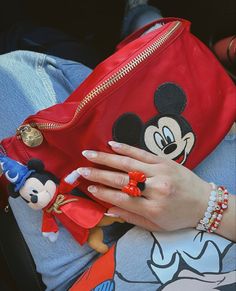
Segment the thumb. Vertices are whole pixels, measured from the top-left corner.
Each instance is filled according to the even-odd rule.
[[[112,207],[106,212],[108,213],[119,217],[123,219],[127,222],[141,227],[150,231],[157,231],[162,229],[156,224],[155,224],[144,217],[140,215],[136,214],[120,208],[118,207]]]

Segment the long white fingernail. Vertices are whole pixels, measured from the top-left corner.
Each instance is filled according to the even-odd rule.
[[[86,168],[78,168],[77,170],[79,174],[85,177],[88,177],[90,175],[91,171],[90,169]]]
[[[86,189],[89,189],[87,190],[93,194],[95,194],[97,191],[97,187],[93,185],[91,185]]]
[[[88,150],[84,150],[83,152],[82,150],[82,155],[87,158],[93,158],[97,157],[97,152],[95,151]]]
[[[114,141],[109,141],[108,144],[113,148],[118,148],[116,149],[121,148],[122,144]]]
[[[112,217],[116,217],[114,218],[121,217],[119,215],[111,213],[104,213],[105,216]]]

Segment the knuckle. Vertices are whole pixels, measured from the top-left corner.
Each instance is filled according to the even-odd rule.
[[[97,181],[99,178],[99,174],[97,170],[93,168],[90,168],[90,174],[89,174],[91,178],[95,181]]]
[[[131,164],[131,160],[132,161],[129,157],[123,157],[121,161],[122,167],[125,169],[129,169]]]
[[[148,156],[149,158],[149,153],[143,150],[140,150],[139,152],[139,156],[141,160],[143,160],[147,158]],[[151,153],[150,156],[152,155]]]
[[[154,193],[157,193],[161,195],[166,195],[166,196],[170,195],[173,191],[174,187],[172,179],[166,176],[163,176],[158,180],[153,181],[150,185]]]
[[[162,186],[162,190],[163,194],[168,195],[170,195],[172,193],[173,185],[173,181],[168,177],[166,177],[163,182]]]
[[[115,205],[120,205],[120,203],[122,203],[124,199],[123,195],[124,197],[123,193],[116,192],[114,193],[112,198]]]
[[[107,202],[111,202],[111,196],[108,189],[105,187],[101,185],[97,184],[96,185],[96,192],[94,193],[92,193],[100,198],[98,199],[100,199]]]
[[[148,213],[148,219],[150,219],[150,220],[154,218],[152,217],[158,218],[159,212],[158,206],[154,203],[151,203],[153,204],[149,206]]]
[[[114,182],[115,186],[118,187],[122,187],[126,185],[127,184],[127,180],[125,176],[123,175],[119,175],[115,177]]]

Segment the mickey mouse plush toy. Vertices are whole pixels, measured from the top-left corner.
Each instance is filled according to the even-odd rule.
[[[133,146],[137,146],[142,148],[157,155],[172,159],[181,164],[184,164],[195,143],[196,138],[189,123],[181,114],[185,108],[187,101],[186,95],[180,86],[174,83],[168,82],[160,85],[154,93],[154,104],[159,112],[159,114],[155,116],[145,123],[134,113],[129,112],[122,115],[116,120],[113,126],[113,139],[119,142],[128,144]]]
[[[58,219],[64,225],[75,239],[82,245],[87,241],[92,248],[101,253],[108,252],[108,246],[103,243],[103,231],[101,227],[112,224],[114,222],[124,222],[121,218],[110,217],[105,215],[106,209],[96,202],[80,197],[75,196],[69,193],[78,185],[79,174],[76,169],[68,175],[59,183],[58,179],[51,173],[45,170],[43,162],[37,159],[31,159],[26,166],[6,156],[0,154],[0,163],[2,170],[6,177],[10,181],[9,188],[9,195],[14,198],[20,196],[33,210],[43,210],[42,229],[43,235],[53,242],[57,239],[59,232],[58,226],[55,219]]]

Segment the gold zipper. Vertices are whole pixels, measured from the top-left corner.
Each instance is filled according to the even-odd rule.
[[[61,129],[68,126],[75,121],[77,117],[79,112],[91,101],[97,96],[103,92],[123,78],[128,74],[141,63],[149,57],[166,42],[180,26],[181,22],[176,20],[169,30],[164,33],[161,37],[140,53],[133,59],[118,71],[111,76],[107,79],[97,86],[85,96],[78,106],[73,117],[71,121],[65,124],[56,123],[50,122],[52,123],[39,123],[27,124],[23,125],[17,130],[17,134],[27,146],[36,146],[42,143],[42,137],[35,131],[44,130],[54,130]],[[28,128],[31,127],[35,129],[31,131],[37,136],[38,140],[37,142],[32,142],[32,138],[28,143],[28,139],[23,133],[28,132],[23,129],[26,127]]]

